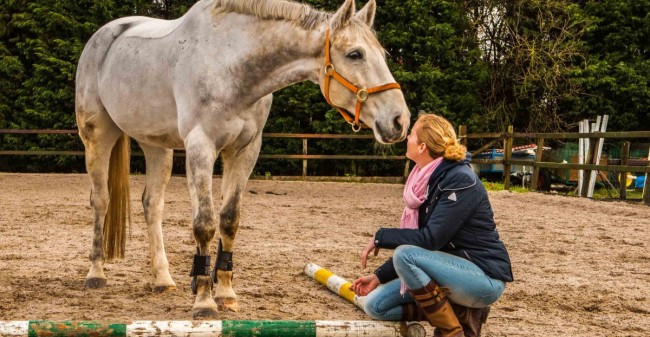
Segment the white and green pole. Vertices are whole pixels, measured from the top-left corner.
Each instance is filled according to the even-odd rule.
[[[269,320],[253,321],[239,320],[209,321],[135,321],[127,323],[84,321],[51,321],[37,320],[35,321],[0,321],[0,336],[12,337],[16,336],[35,337],[45,336],[52,337],[62,336],[73,337],[106,336],[115,337],[138,336],[170,336],[203,337],[213,336],[230,337],[344,337],[370,336],[379,337],[425,337],[424,327],[417,325],[409,325],[399,322],[361,321],[273,321]]]

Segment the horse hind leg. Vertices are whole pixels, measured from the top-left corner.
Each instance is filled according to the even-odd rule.
[[[145,156],[146,166],[146,185],[142,197],[142,201],[145,218],[147,224],[151,258],[151,265],[153,274],[155,279],[154,284],[154,292],[163,292],[169,290],[175,289],[176,285],[171,276],[169,270],[169,264],[166,255],[163,238],[162,227],[162,217],[164,206],[164,195],[166,187],[171,175],[173,156],[173,150],[147,146],[144,144],[140,144]]]
[[[79,124],[79,133],[85,147],[85,158],[87,171],[92,183],[90,202],[93,211],[94,221],[92,245],[89,257],[91,264],[89,271],[86,277],[86,288],[97,288],[104,287],[108,281],[102,268],[106,257],[104,246],[105,236],[104,231],[111,200],[111,195],[109,189],[109,174],[111,163],[112,152],[119,154],[124,147],[128,145],[128,138],[123,133],[113,122],[104,110],[89,117],[78,118]],[[112,252],[110,258],[115,257]],[[116,156],[112,156],[115,161]]]
[[[241,200],[244,189],[258,157],[261,145],[261,130],[249,145],[238,151],[222,151],[223,168],[222,191],[222,204],[220,214],[220,249],[215,267],[215,296],[220,308],[237,312],[239,307],[232,283],[233,274],[232,267],[232,254],[234,247],[234,239],[239,226]]]

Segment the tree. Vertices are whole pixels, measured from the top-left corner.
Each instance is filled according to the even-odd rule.
[[[480,116],[484,114],[480,99],[481,88],[488,82],[488,70],[481,61],[481,52],[476,37],[470,34],[471,22],[465,12],[466,8],[460,2],[433,0],[435,1],[409,1],[387,0],[383,3],[378,3],[378,12],[376,27],[380,40],[390,55],[389,64],[397,80],[401,85],[415,121],[419,110],[441,114],[456,124],[467,124],[478,127],[482,122]]]
[[[586,14],[593,20],[584,36],[587,49],[587,57],[584,71],[580,75],[581,84],[585,89],[585,93],[576,99],[570,107],[581,112],[587,117],[605,114],[610,115],[608,130],[648,130],[650,123],[650,85],[650,9],[650,0],[606,0],[604,1],[585,1],[582,5]]]
[[[192,1],[165,2],[153,1],[134,1],[46,0],[24,1],[5,0],[0,9],[0,63],[0,124],[4,127],[34,129],[75,129],[74,104],[74,85],[77,62],[86,42],[99,27],[117,17],[141,14],[171,16],[183,12]],[[5,135],[3,139],[3,149],[81,149],[81,144],[76,137],[56,135],[33,137]],[[83,161],[78,158],[66,157],[31,157],[29,162],[13,162],[13,166],[28,170],[67,170],[72,165],[74,170],[83,170]]]
[[[17,12],[21,12],[25,5],[25,1],[13,1],[0,6],[0,128],[6,128],[9,122],[12,118],[12,114],[14,110],[14,102],[18,96],[18,91],[22,82],[25,77],[25,69],[19,57],[12,53],[12,49],[13,45],[10,40],[15,39],[22,34],[18,28],[11,26],[12,15]]]
[[[483,92],[483,104],[487,113],[485,117],[491,122],[485,125],[497,125],[500,130],[505,130],[508,125],[514,125],[519,129],[534,131],[550,131],[563,130],[575,119],[575,114],[562,108],[583,90],[576,77],[584,63],[583,51],[584,45],[580,38],[584,33],[588,23],[579,7],[567,0],[520,0],[516,1],[494,0],[468,1],[468,9],[473,21],[473,30],[480,40],[483,53],[483,61],[490,66],[490,82]]]
[[[414,122],[420,110],[438,113],[458,124],[481,125],[482,108],[480,98],[480,89],[487,81],[487,68],[480,61],[480,51],[476,38],[468,33],[470,21],[465,14],[463,6],[455,2],[435,0],[425,1],[378,0],[375,27],[378,38],[386,50],[388,64],[396,80],[401,85]],[[308,82],[285,89],[275,95],[272,111],[266,130],[274,132],[282,132],[279,124],[287,125],[291,131],[298,129],[302,132],[333,133],[350,133],[350,127],[343,121],[338,112],[327,105],[318,87]],[[343,162],[314,162],[314,171],[319,174],[343,174],[360,175],[402,174],[403,163],[383,161]],[[392,147],[370,147],[368,142],[340,141],[327,140],[319,142],[310,142],[310,150],[324,154],[365,154],[376,152],[391,154],[403,153],[404,144],[398,144]],[[334,11],[341,3],[311,0],[310,4],[316,9]],[[270,151],[265,141],[264,153]],[[361,8],[365,2],[358,2],[356,7]]]
[[[540,131],[567,130],[576,120],[600,114],[610,114],[609,130],[647,130],[650,120],[649,60],[650,22],[650,0],[470,0],[458,1],[436,0],[377,0],[376,33],[388,53],[387,60],[397,82],[401,84],[414,121],[420,109],[441,114],[456,124],[466,124],[472,132],[504,130],[511,123],[517,130]],[[78,58],[86,41],[102,25],[118,17],[137,15],[174,19],[185,13],[195,0],[32,0],[0,0],[0,128],[74,128],[74,80]],[[352,133],[336,110],[327,105],[317,84],[301,83],[276,92],[266,132]],[[352,162],[313,161],[310,174],[368,175],[401,174],[402,163],[384,161]],[[82,149],[77,137],[59,136],[5,136],[1,138],[3,149]],[[403,143],[390,148],[371,147],[367,141],[310,141],[310,151],[314,154],[366,154],[380,152],[403,153]],[[12,162],[12,168],[23,170],[83,170],[83,158],[63,157],[30,157],[29,161]],[[299,172],[300,161],[261,161],[256,168],[257,173],[292,174]],[[301,142],[265,139],[263,153],[301,153]],[[320,10],[335,11],[343,1],[295,0],[308,3]]]

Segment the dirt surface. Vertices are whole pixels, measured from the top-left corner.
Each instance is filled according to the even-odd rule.
[[[167,191],[164,232],[171,272],[178,286],[177,290],[159,294],[152,291],[148,243],[140,197],[143,187],[143,176],[132,176],[132,233],[124,260],[107,264],[108,288],[87,291],[84,287],[91,241],[90,181],[85,175],[0,174],[0,320],[48,319],[53,320],[190,320],[192,302],[189,272],[194,251],[189,196],[184,177],[173,177]],[[516,281],[509,284],[503,297],[493,307],[482,336],[650,336],[650,207],[619,202],[604,202],[535,193],[517,194],[503,191],[490,194],[499,231],[510,252]],[[241,312],[223,312],[221,319],[362,320],[369,319],[363,312],[303,274],[305,263],[314,262],[349,280],[366,273],[359,268],[359,256],[363,246],[378,227],[397,226],[402,207],[400,185],[351,183],[252,181],[247,186],[235,253],[235,289],[239,296]],[[371,271],[388,257],[391,251],[383,250],[378,258],[372,258],[367,271]],[[218,190],[221,182],[215,178],[215,201],[219,204]]]

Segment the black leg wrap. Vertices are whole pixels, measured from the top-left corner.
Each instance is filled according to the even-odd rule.
[[[191,272],[190,271],[190,276],[210,276],[210,267],[211,263],[210,260],[210,256],[204,256],[195,254]]]
[[[219,242],[217,257],[215,265],[215,269],[218,269],[224,271],[232,271],[233,266],[232,257],[233,253],[231,252],[225,252],[222,250],[221,239]]]
[[[213,282],[217,284],[217,270],[228,271],[232,271],[233,265],[232,258],[233,252],[224,252],[222,249],[221,239],[219,241],[217,256],[214,269],[212,273]]]

